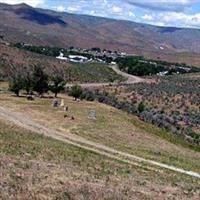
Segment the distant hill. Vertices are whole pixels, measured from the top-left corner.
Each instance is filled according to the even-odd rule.
[[[33,8],[25,4],[12,5],[0,4],[0,36],[4,38],[4,40],[11,42],[23,42],[38,45],[43,45],[67,47],[72,46],[85,48],[98,47],[113,50],[120,50],[132,54],[144,55],[153,58],[158,58],[181,62],[200,64],[200,60],[198,60],[200,49],[200,30],[196,29],[189,29],[170,27],[160,27],[120,20],[116,20],[90,16],[55,12],[55,11]]]

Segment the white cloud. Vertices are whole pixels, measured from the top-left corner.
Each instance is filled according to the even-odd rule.
[[[162,13],[158,15],[160,16],[158,16],[165,24],[166,25],[171,25],[169,24],[176,25],[181,24],[181,26],[192,27],[200,27],[200,13],[188,15],[184,13],[168,12],[166,13]]]
[[[142,16],[142,19],[149,21],[152,21],[153,20],[153,16],[152,15],[144,14],[146,15]]]
[[[187,14],[179,12],[161,12],[159,13],[150,15],[146,14],[138,21],[143,22],[143,20],[145,20],[152,24],[162,26],[168,26],[183,27],[200,28],[200,13],[194,14]]]
[[[90,10],[90,15],[95,15],[96,13],[93,9],[91,12]]]
[[[79,7],[74,7],[76,6],[72,7],[74,6],[70,6],[66,8],[67,10],[67,11],[71,12],[75,12],[79,11]]]
[[[108,1],[107,0],[103,0],[104,4],[108,4]]]
[[[25,3],[31,6],[36,7],[40,5],[44,4],[44,0],[0,0],[1,3],[12,4],[16,4]]]
[[[129,11],[128,14],[129,17],[135,17],[135,14],[133,12]]]
[[[178,11],[180,12],[196,3],[199,3],[199,0],[123,0],[123,1],[136,6],[145,8],[150,9],[156,10],[171,11]]]
[[[121,13],[122,12],[122,8],[121,8],[117,6],[113,6],[112,9],[113,12],[117,13]]]
[[[60,12],[64,12],[66,10],[64,6],[60,5],[61,6],[57,6],[56,9],[56,10]]]

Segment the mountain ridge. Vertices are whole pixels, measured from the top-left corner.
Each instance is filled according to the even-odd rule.
[[[163,57],[159,54],[173,54],[186,53],[191,55],[200,53],[200,30],[196,29],[173,27],[162,27],[146,24],[142,24],[130,21],[111,19],[102,17],[74,14],[63,12],[58,12],[51,10],[39,8],[34,8],[26,4],[9,5],[0,3],[0,35],[3,35],[5,40],[11,42],[22,42],[37,45],[42,45],[66,47],[72,46],[84,48],[98,47],[107,49],[124,51],[130,54],[145,55],[149,56],[154,51],[154,57]]]

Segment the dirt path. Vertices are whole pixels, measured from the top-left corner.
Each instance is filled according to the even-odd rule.
[[[113,71],[114,71],[119,75],[124,76],[122,77],[127,78],[127,81],[124,82],[124,84],[133,84],[142,82],[146,82],[144,81],[146,80],[137,76],[132,75],[124,72],[120,71],[117,65],[112,65],[109,67],[111,67]]]
[[[0,118],[3,118],[2,119],[13,123],[28,130],[53,138],[84,149],[103,155],[110,158],[114,159],[133,165],[146,168],[153,170],[159,171],[162,169],[172,170],[172,171],[180,173],[194,177],[200,178],[200,174],[195,172],[189,171],[179,168],[154,161],[146,159],[113,149],[103,145],[87,140],[84,138],[64,132],[59,131],[49,128],[46,127],[38,123],[37,123],[24,114],[15,112],[8,109],[8,108],[0,106]]]
[[[124,72],[120,71],[117,65],[110,65],[110,68],[117,73],[117,74],[122,76],[127,79],[125,82],[117,83],[108,82],[100,83],[88,83],[78,84],[82,87],[85,88],[96,87],[100,87],[113,85],[117,86],[115,85],[129,85],[142,82],[146,82],[146,80],[141,78],[140,77],[131,75]],[[71,87],[75,84],[66,84],[66,87]]]

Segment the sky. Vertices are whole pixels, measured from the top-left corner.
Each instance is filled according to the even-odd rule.
[[[163,26],[188,27],[196,28],[200,28],[200,0],[0,0],[0,2],[11,4],[26,3],[34,7],[38,7],[52,9],[61,12],[67,12],[79,14],[85,14],[95,16],[107,17],[110,18],[128,20],[137,22]]]

